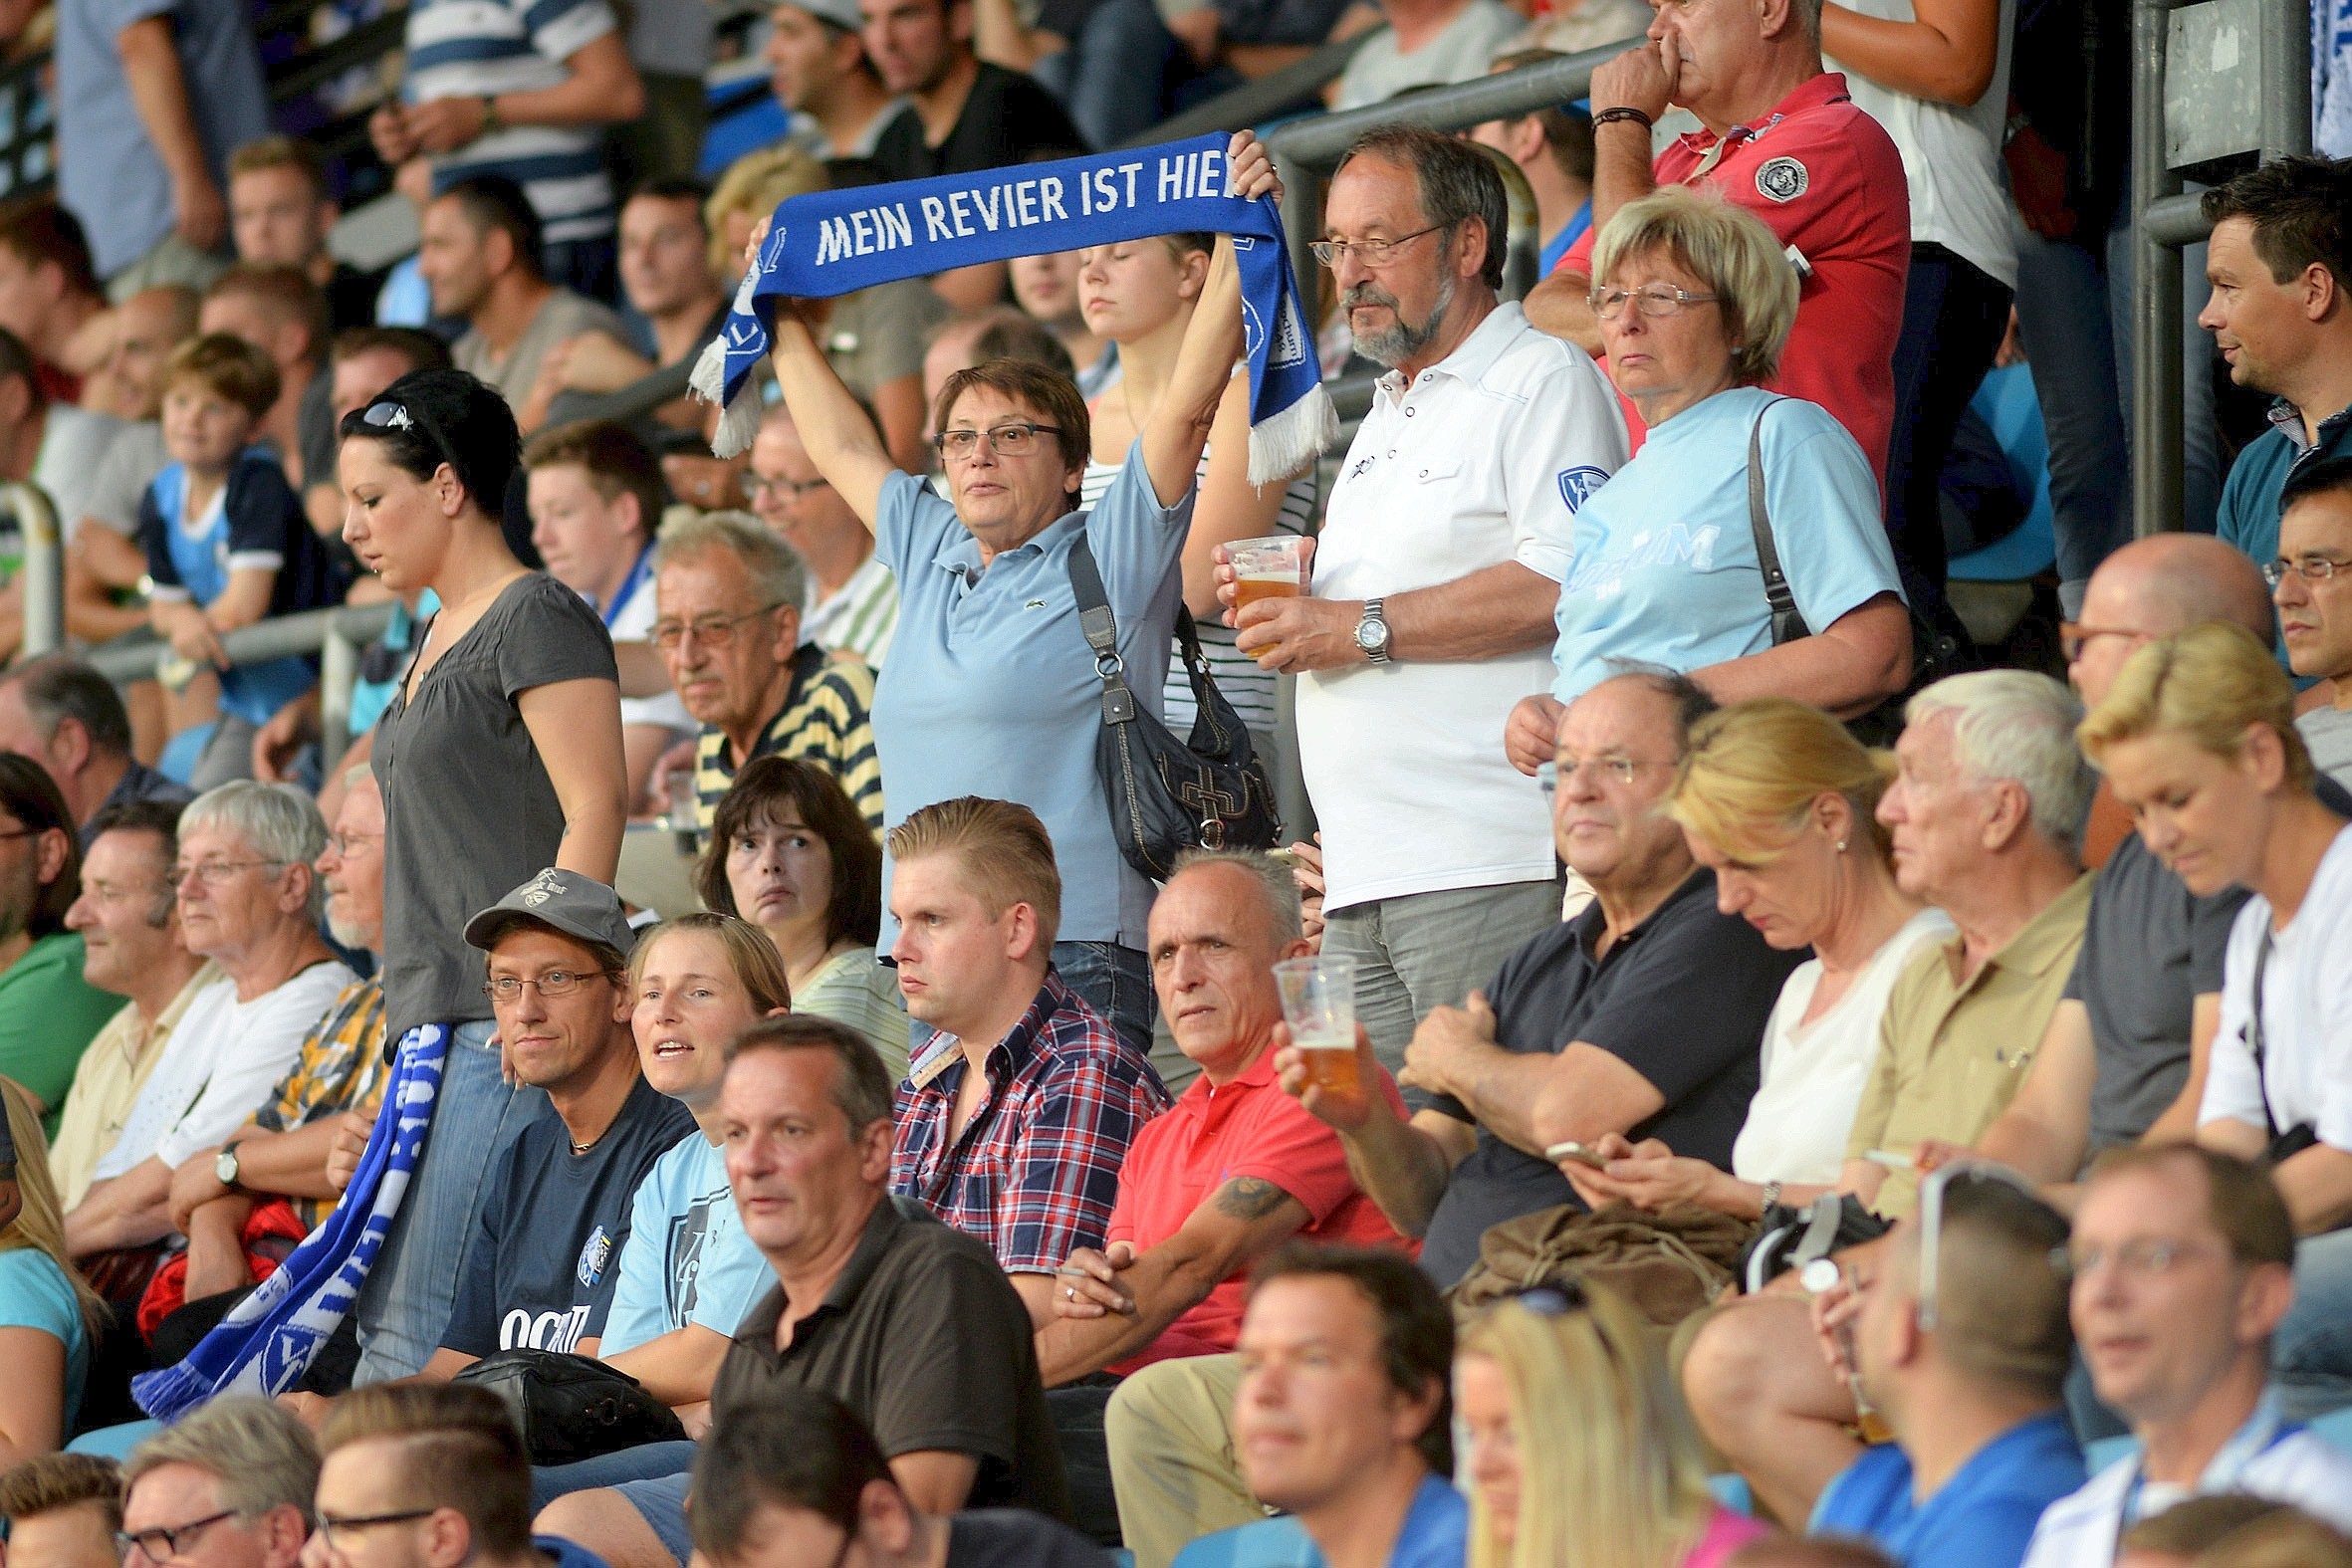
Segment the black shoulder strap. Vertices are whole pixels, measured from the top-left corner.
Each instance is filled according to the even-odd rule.
[[[2266,913],[2261,923],[2260,939],[2253,966],[2249,1014],[2242,1033],[2256,1073],[2258,1096],[2262,1103],[2266,1136],[2274,1141],[2280,1133],[2267,1097],[2266,1072],[2266,1028],[2263,1016],[2267,966],[2274,946],[2274,932]]]
[[[1134,696],[1123,680],[1123,661],[1117,650],[1117,627],[1087,535],[1081,526],[1074,538],[1068,560],[1068,571],[1080,616],[1080,628],[1095,656],[1096,670],[1103,683],[1103,723],[1118,724],[1131,720],[1137,711]]]
[[[1784,398],[1774,397],[1763,407],[1752,426],[1746,468],[1750,521],[1770,617],[1772,645],[1776,646],[1810,635],[1780,564],[1766,503],[1765,480],[1761,451],[1761,426],[1770,406]]]

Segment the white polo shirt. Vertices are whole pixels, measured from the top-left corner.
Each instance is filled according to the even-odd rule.
[[[2198,1121],[2235,1120],[2260,1129],[2264,1124],[2264,1098],[2278,1130],[2312,1122],[2321,1141],[2337,1149],[2352,1150],[2352,967],[2342,963],[2335,944],[2352,918],[2352,826],[2339,831],[2325,852],[2293,918],[2275,934],[2263,977],[2264,1065],[2258,1072],[2245,1035],[2253,1007],[2253,977],[2263,935],[2273,918],[2270,903],[2257,893],[2239,908],[2228,939],[2219,1021]]]
[[[2352,1528],[2352,1458],[2306,1429],[2280,1437],[2223,1477],[2210,1471],[2197,1493],[2242,1492],[2293,1505],[2341,1529]],[[2045,1508],[2020,1568],[2111,1568],[2127,1523],[2123,1512],[2140,1470],[2136,1454],[2101,1470],[2079,1489]],[[2164,1511],[2161,1499],[2143,1498],[2141,1517]]]
[[[1627,460],[1627,431],[1615,390],[1581,348],[1533,330],[1516,303],[1495,309],[1451,354],[1407,383],[1394,371],[1385,376],[1335,481],[1313,559],[1312,594],[1356,601],[1445,583],[1514,560],[1556,582],[1565,575],[1571,513]],[[1512,707],[1551,682],[1549,648],[1542,643],[1518,653],[1479,661],[1358,664],[1300,676],[1294,706],[1302,768],[1323,836],[1328,910],[1416,893],[1548,879],[1555,863],[1548,814],[1539,786],[1507,761],[1502,734]]]

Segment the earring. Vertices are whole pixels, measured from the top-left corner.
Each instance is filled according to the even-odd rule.
[[[1838,839],[1835,845],[1836,851],[1842,854],[1847,850],[1847,841],[1843,839]]]

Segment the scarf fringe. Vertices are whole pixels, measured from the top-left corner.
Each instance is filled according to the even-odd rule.
[[[739,393],[731,403],[724,400],[727,361],[725,333],[706,345],[689,376],[689,394],[700,401],[725,407],[711,440],[712,455],[725,460],[748,450],[757,434],[763,411],[754,381],[747,376]]]
[[[1250,437],[1249,479],[1252,486],[1263,486],[1294,477],[1336,441],[1341,429],[1335,406],[1325,388],[1319,383],[1294,403],[1252,425]]]

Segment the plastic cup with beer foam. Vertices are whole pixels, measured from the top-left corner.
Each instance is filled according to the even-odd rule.
[[[1293,1043],[1301,1050],[1307,1084],[1335,1093],[1356,1094],[1363,1089],[1357,1072],[1355,997],[1356,965],[1351,959],[1316,956],[1287,960],[1273,966]]]
[[[1294,534],[1240,540],[1227,546],[1228,559],[1235,571],[1236,611],[1260,599],[1302,595],[1305,590],[1301,537]]]

